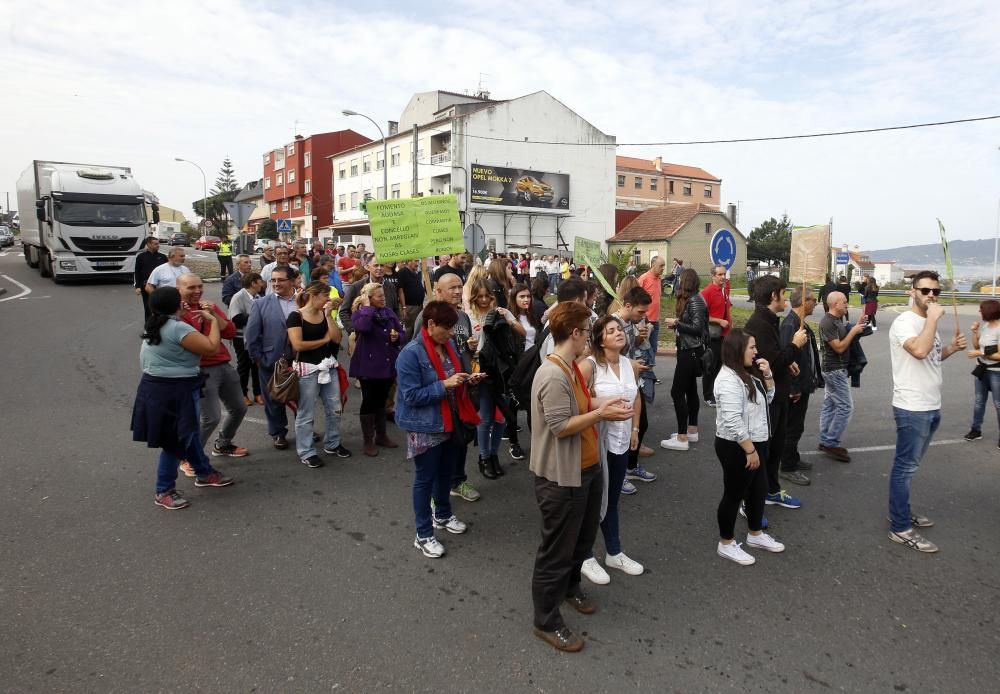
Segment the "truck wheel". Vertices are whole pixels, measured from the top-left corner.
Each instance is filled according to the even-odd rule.
[[[24,247],[24,255],[26,263],[30,268],[38,268],[39,264],[38,253],[37,248],[29,245]]]
[[[51,256],[45,251],[41,251],[39,261],[40,274],[42,277],[49,278],[53,276]]]

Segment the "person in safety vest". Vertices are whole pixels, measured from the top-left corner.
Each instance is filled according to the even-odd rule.
[[[224,279],[233,273],[232,249],[232,245],[228,237],[224,237],[220,242],[218,248],[217,253],[220,266],[220,277]]]

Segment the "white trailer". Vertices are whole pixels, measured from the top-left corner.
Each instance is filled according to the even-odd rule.
[[[149,231],[149,221],[158,222],[158,206],[152,205],[153,220],[147,220],[144,193],[128,167],[43,161],[37,160],[18,178],[17,189],[19,210],[26,214],[21,219],[21,236],[26,264],[55,281],[106,277],[128,279],[133,278],[135,257]]]

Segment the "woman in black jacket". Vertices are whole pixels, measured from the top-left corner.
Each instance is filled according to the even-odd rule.
[[[678,431],[669,438],[661,441],[661,448],[684,451],[689,450],[689,442],[698,442],[697,419],[700,405],[697,380],[700,370],[701,358],[705,348],[708,331],[708,306],[699,292],[700,284],[699,276],[695,270],[689,268],[682,271],[678,280],[675,313],[678,318],[664,320],[666,327],[676,330],[676,363],[671,392],[678,423]]]

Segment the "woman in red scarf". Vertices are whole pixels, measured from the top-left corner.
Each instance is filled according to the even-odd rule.
[[[444,301],[433,301],[424,306],[421,332],[400,352],[397,362],[396,424],[407,433],[407,457],[415,462],[413,501],[417,532],[414,544],[426,557],[437,558],[444,555],[446,548],[433,536],[435,528],[458,534],[464,533],[468,527],[450,511],[451,472],[464,457],[468,431],[470,438],[480,420],[466,392],[466,383],[473,383],[480,375],[465,374],[450,339],[459,316],[454,307]],[[435,506],[433,516],[431,510],[431,497]]]

